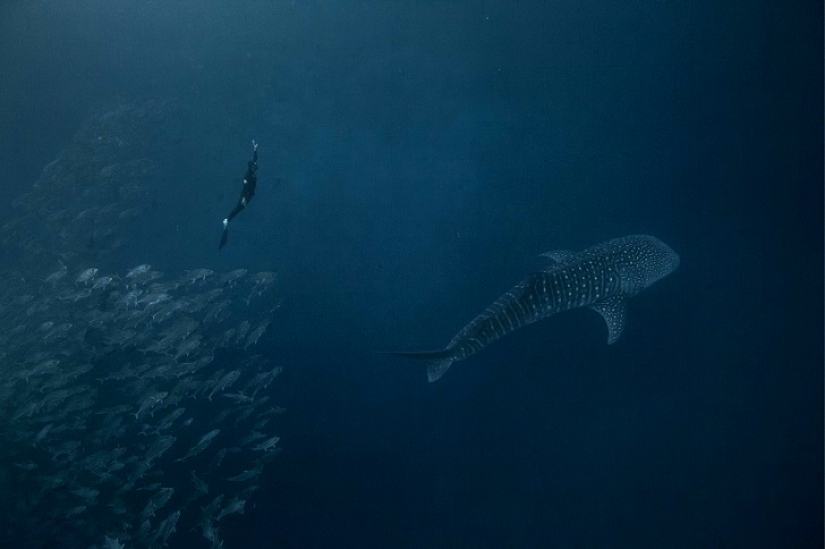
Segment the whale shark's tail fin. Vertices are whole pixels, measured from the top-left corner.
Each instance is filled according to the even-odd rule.
[[[449,348],[439,351],[405,353],[393,352],[388,354],[410,358],[426,363],[427,368],[428,382],[433,382],[437,380],[448,370],[455,359],[453,353]]]

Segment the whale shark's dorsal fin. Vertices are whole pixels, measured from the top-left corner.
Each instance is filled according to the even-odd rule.
[[[619,339],[622,333],[625,323],[627,307],[626,306],[626,300],[622,295],[617,295],[589,306],[590,308],[600,313],[605,320],[608,328],[608,344],[612,344]]]
[[[544,269],[547,272],[554,270],[572,261],[574,257],[574,253],[566,250],[556,250],[552,251],[549,251],[539,255],[550,260],[550,264]]]

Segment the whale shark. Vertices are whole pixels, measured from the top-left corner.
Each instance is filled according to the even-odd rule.
[[[519,328],[555,314],[576,308],[587,307],[599,312],[606,322],[608,331],[607,344],[614,344],[621,335],[626,322],[627,300],[676,270],[681,260],[671,248],[655,237],[644,235],[632,235],[606,241],[576,253],[562,250],[540,254],[551,261],[544,271],[532,273],[495,301],[454,336],[445,349],[426,352],[394,352],[389,354],[417,359],[426,363],[429,383],[440,379],[454,362],[466,359],[502,337]]]

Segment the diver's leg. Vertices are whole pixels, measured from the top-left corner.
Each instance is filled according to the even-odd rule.
[[[223,226],[222,235],[219,247],[220,250],[227,242],[228,240],[228,228],[229,224],[236,215],[242,211],[246,207],[247,201],[246,197],[241,197],[241,198],[234,208],[230,213],[228,217],[223,220]]]
[[[228,225],[232,220],[236,216],[246,207],[247,201],[245,197],[242,197],[236,205],[234,209],[230,212],[229,216],[224,220],[224,225]]]

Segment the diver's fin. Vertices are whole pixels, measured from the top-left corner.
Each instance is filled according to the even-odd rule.
[[[219,250],[223,248],[227,242],[228,240],[228,221],[225,219],[223,223],[223,229],[221,238],[219,246]]]
[[[402,353],[386,353],[388,354],[410,358],[426,363],[427,367],[428,382],[433,382],[439,379],[450,367],[454,360],[452,351],[448,349],[439,351]]]

